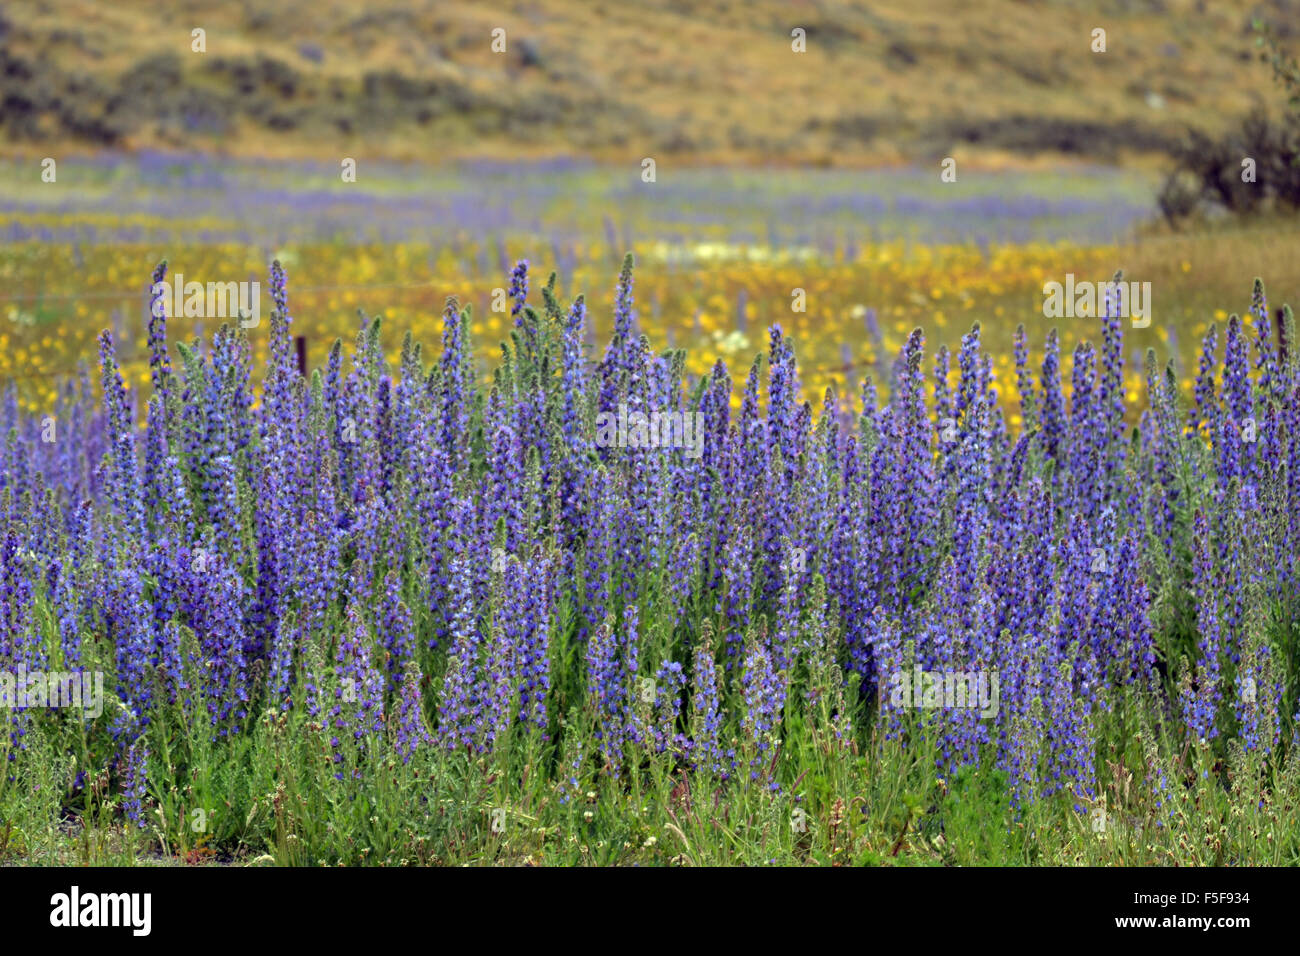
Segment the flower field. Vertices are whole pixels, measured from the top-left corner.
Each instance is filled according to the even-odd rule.
[[[292,340],[328,309],[297,297],[280,260],[270,266],[271,313],[256,330],[229,324],[187,337],[155,293],[143,344],[119,327],[63,350],[87,361],[49,388],[7,389],[0,477],[0,672],[42,677],[9,685],[0,792],[0,858],[33,862],[268,861],[284,864],[516,863],[1277,864],[1298,862],[1299,737],[1300,369],[1292,311],[1268,302],[1263,285],[1196,343],[1153,342],[1144,355],[1113,308],[1039,335],[1033,308],[950,302],[953,273],[965,269],[989,296],[1058,266],[962,245],[910,257],[881,243],[819,271],[808,301],[841,294],[835,305],[792,314],[789,294],[809,273],[780,263],[718,267],[713,291],[645,287],[626,258],[605,309],[523,262],[444,304],[437,342],[406,334],[405,308],[381,320],[367,315],[300,374]],[[856,314],[837,280],[901,270],[938,345],[880,296]],[[339,286],[423,272],[400,243],[384,255],[340,257],[325,270]],[[698,336],[689,351],[652,345],[654,313],[682,314],[676,295],[696,295]],[[81,272],[137,288],[144,278],[118,272],[89,248]],[[1091,247],[1072,271],[1106,279],[1110,252]],[[1007,315],[994,338],[971,318]],[[74,685],[81,707],[49,705]],[[916,282],[928,267],[949,282]]]
[[[0,234],[10,241],[0,265],[0,379],[16,378],[20,403],[32,412],[53,407],[56,382],[95,350],[99,329],[111,328],[128,389],[149,383],[144,271],[164,256],[190,280],[259,278],[275,257],[295,274],[296,334],[304,336],[310,365],[322,365],[335,338],[352,339],[357,309],[383,310],[382,348],[396,363],[405,329],[432,341],[440,332],[437,319],[447,294],[475,307],[480,369],[490,369],[511,326],[508,313],[492,311],[493,295],[517,258],[542,257],[557,271],[562,295],[595,294],[589,345],[612,332],[611,282],[625,251],[637,252],[640,318],[657,346],[700,343],[687,354],[689,371],[703,375],[716,357],[747,364],[765,347],[765,327],[777,321],[800,341],[805,380],[814,395],[833,382],[842,391],[856,391],[864,370],[884,366],[918,324],[954,348],[975,315],[986,315],[1008,361],[1015,315],[1040,307],[1043,280],[1070,272],[1104,279],[1121,266],[1141,277],[1163,279],[1158,262],[1192,269],[1203,249],[1145,257],[1118,246],[1119,233],[1149,211],[1151,186],[1142,176],[1089,170],[1074,176],[988,172],[956,189],[911,169],[870,172],[804,171],[792,182],[756,173],[667,169],[653,186],[608,169],[580,164],[480,164],[430,172],[398,164],[364,165],[358,183],[346,184],[324,164],[222,163],[148,155],[135,162],[100,159],[62,162],[57,188],[43,191],[13,185],[26,176],[17,163],[0,161]],[[1212,288],[1191,301],[1164,301],[1159,329],[1206,320],[1203,303],[1232,290]],[[265,329],[248,336],[257,364],[267,361]],[[181,318],[188,334],[214,333],[219,322]],[[1267,274],[1267,245],[1241,251]],[[793,311],[793,289],[805,290],[804,312]]]
[[[1173,358],[1187,399],[1207,324],[1226,321],[1244,275],[1288,276],[1300,228],[1293,220],[1205,235],[1129,235],[1131,228],[1150,212],[1153,185],[1140,175],[1087,169],[1066,174],[984,171],[952,185],[916,170],[804,171],[792,182],[755,173],[682,170],[655,184],[586,164],[488,164],[434,172],[388,163],[345,185],[323,164],[235,164],[147,155],[134,164],[108,158],[61,163],[57,192],[14,186],[24,175],[15,162],[0,160],[0,234],[9,240],[0,267],[0,381],[14,380],[20,405],[32,413],[52,410],[58,382],[95,352],[98,331],[109,327],[128,390],[149,384],[147,269],[164,256],[190,280],[258,278],[276,257],[295,274],[295,335],[304,336],[309,366],[323,365],[335,338],[352,339],[359,307],[384,316],[380,347],[396,364],[405,330],[432,342],[441,333],[437,317],[448,294],[475,308],[478,368],[486,377],[512,324],[508,312],[493,311],[494,295],[517,258],[544,260],[558,272],[558,294],[589,296],[588,348],[612,333],[612,275],[626,250],[637,253],[640,319],[655,346],[687,346],[687,371],[705,375],[716,358],[747,366],[766,345],[764,329],[777,322],[799,342],[802,380],[812,397],[832,385],[842,394],[857,393],[866,374],[888,389],[887,367],[916,326],[953,351],[976,319],[1002,382],[1010,381],[1016,326],[1041,340],[1053,324],[1041,315],[1043,283],[1071,274],[1101,281],[1117,270],[1154,284],[1155,310],[1151,327],[1129,331],[1124,388],[1134,409],[1142,403],[1145,349]],[[248,335],[254,362],[265,365],[269,340],[264,327]],[[221,320],[183,319],[186,336],[214,333]],[[1019,413],[1013,392],[998,386],[1008,416]],[[1081,318],[1062,330],[1086,336],[1091,321]],[[793,309],[794,289],[804,290],[804,312]]]

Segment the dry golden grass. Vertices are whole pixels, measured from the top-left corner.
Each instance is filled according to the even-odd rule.
[[[123,145],[216,150],[248,155],[378,154],[426,159],[457,155],[577,154],[610,161],[681,155],[695,161],[857,163],[913,160],[964,152],[1021,155],[1054,145],[1054,130],[1066,130],[1075,154],[1113,158],[1152,152],[1152,142],[1197,125],[1219,133],[1258,102],[1276,102],[1265,67],[1251,61],[1251,14],[1263,14],[1285,32],[1300,27],[1300,8],[1272,3],[1176,0],[1098,5],[1088,0],[1049,2],[890,0],[874,3],[678,0],[631,4],[602,0],[549,0],[496,4],[452,0],[395,3],[390,0],[292,0],[213,5],[203,0],[181,0],[161,8],[144,0],[21,0],[10,5],[9,50],[63,77],[86,75],[107,92],[131,69],[177,56],[185,87],[203,92],[221,85],[209,70],[217,57],[252,64],[264,56],[294,71],[292,92],[249,89],[248,103],[265,94],[267,107],[299,112],[294,127],[276,132],[252,114],[243,116],[222,136],[189,135],[165,117],[130,130]],[[418,122],[407,113],[419,102],[360,101],[366,76],[387,72],[430,83],[463,103]],[[497,26],[507,30],[507,54],[492,53],[490,33]],[[207,54],[190,53],[190,30],[207,30]],[[792,53],[790,34],[795,26],[807,30],[807,53]],[[1090,52],[1091,29],[1107,29],[1107,53]],[[303,53],[305,43],[320,48],[319,63]],[[962,129],[979,131],[979,142],[963,140]],[[346,115],[350,132],[334,121]]]

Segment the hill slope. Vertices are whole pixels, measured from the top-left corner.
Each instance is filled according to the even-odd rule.
[[[1265,67],[1251,61],[1251,16],[1264,16],[1293,47],[1300,11],[1295,1],[1096,0],[888,0],[873,4],[776,0],[541,0],[496,4],[447,0],[292,0],[214,5],[196,0],[159,5],[141,0],[21,0],[0,8],[0,128],[10,150],[32,152],[51,146],[178,149],[258,155],[381,155],[400,158],[568,154],[639,163],[643,156],[682,157],[698,162],[802,162],[849,165],[977,152],[1028,154],[1045,150],[1103,159],[1157,152],[1191,124],[1217,133],[1256,103],[1276,101]],[[1107,52],[1090,51],[1092,29],[1107,30]],[[206,53],[191,52],[191,30],[206,30]],[[792,52],[791,30],[806,30],[807,53]],[[492,30],[506,30],[506,52],[492,52]]]

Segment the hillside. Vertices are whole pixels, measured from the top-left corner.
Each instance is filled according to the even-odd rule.
[[[1157,154],[1191,124],[1218,133],[1257,103],[1276,102],[1266,68],[1252,60],[1251,17],[1263,15],[1289,44],[1300,30],[1300,7],[1290,0],[1263,3],[1150,0],[1139,2],[885,0],[879,3],[671,0],[635,4],[549,0],[491,4],[446,0],[395,3],[384,0],[292,0],[222,4],[183,0],[159,7],[144,0],[21,2],[0,6],[0,127],[8,153],[141,148],[322,158],[347,155],[436,160],[447,157],[576,155],[637,163],[645,156],[700,162],[858,164],[929,159],[945,155],[1024,156],[1045,152],[1111,161]],[[1107,30],[1107,52],[1091,52],[1091,31]],[[791,30],[806,30],[807,53],[791,51]],[[191,52],[191,30],[206,30],[206,53]],[[506,30],[506,52],[491,51],[493,29]]]

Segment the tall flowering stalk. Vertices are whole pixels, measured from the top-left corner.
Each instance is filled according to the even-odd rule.
[[[356,746],[364,747],[369,737],[382,732],[384,711],[382,674],[371,664],[369,633],[355,606],[350,608],[344,633],[335,656],[335,677],[334,702],[329,714],[330,719],[332,756],[336,769],[335,776],[342,780],[345,757],[343,738],[350,737]]]
[[[779,733],[786,693],[783,673],[775,669],[772,654],[765,642],[756,632],[751,632],[746,649],[741,676],[744,709],[741,722],[743,735],[751,755],[749,763],[751,782],[766,778],[768,771],[767,764],[779,741]]]
[[[1221,680],[1223,649],[1223,633],[1219,599],[1220,582],[1211,548],[1209,522],[1205,512],[1198,512],[1195,518],[1195,547],[1193,565],[1193,579],[1197,605],[1198,655],[1194,688],[1188,690],[1183,703],[1188,730],[1195,739],[1212,740],[1218,733],[1216,718],[1222,698]]]
[[[165,408],[170,385],[171,369],[167,351],[166,330],[166,315],[167,299],[165,288],[159,288],[164,282],[167,271],[167,262],[164,258],[156,267],[151,277],[151,289],[150,318],[148,329],[148,343],[150,354],[150,364],[151,378],[155,392],[159,395]]]

